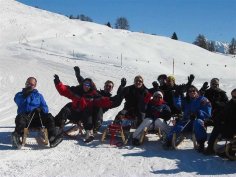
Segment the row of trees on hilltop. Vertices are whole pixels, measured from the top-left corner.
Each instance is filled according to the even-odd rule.
[[[115,26],[113,26],[117,29],[120,29],[129,30],[130,27],[129,24],[128,20],[124,17],[120,17],[116,19]],[[71,19],[78,19],[82,21],[86,21],[93,22],[92,18],[89,17],[83,14],[79,14],[81,15],[73,16],[74,15],[67,16]],[[109,21],[106,25],[112,28],[112,26]]]
[[[216,51],[214,43],[211,41],[207,41],[207,40],[204,35],[200,34],[196,37],[196,38],[194,42],[192,43],[200,47],[213,52]],[[229,48],[228,53],[231,54],[236,54],[236,42],[235,38],[232,38],[230,45],[229,43]]]
[[[200,34],[196,37],[196,38],[194,42],[192,43],[200,47],[210,51],[215,52],[216,51],[214,43],[215,42],[209,41],[208,42],[204,35]],[[129,30],[130,28],[129,22],[128,22],[127,18],[123,17],[119,17],[118,19],[117,17],[115,24],[114,23],[114,28],[117,29]],[[70,19],[79,19],[82,21],[86,21],[93,22],[93,20],[89,17],[82,14],[80,15],[78,15],[75,17],[72,15],[69,16]],[[233,38],[229,46],[229,51],[228,49],[229,54],[236,54],[236,40]],[[176,32],[174,32],[171,37],[171,39],[175,40],[179,40],[178,39]],[[110,22],[104,25],[106,25],[111,28],[113,28]]]

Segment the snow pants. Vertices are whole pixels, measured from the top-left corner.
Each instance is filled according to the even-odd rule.
[[[24,127],[25,129],[29,124],[30,122],[30,127],[35,127],[33,128],[42,127],[39,115],[38,113],[35,113],[34,117],[31,116],[34,114],[30,113],[29,114],[23,113],[25,114],[19,114],[16,116],[15,123],[16,124],[15,131],[20,136],[22,136],[24,131]],[[47,127],[49,139],[52,136],[56,136],[55,125],[54,118],[50,113],[44,114],[46,113],[40,113],[43,126]],[[31,124],[30,121],[31,119],[32,118]]]
[[[163,120],[159,118],[155,120],[154,120],[151,118],[145,118],[143,121],[136,130],[133,134],[133,138],[136,139],[140,139],[140,138],[145,127],[147,127],[148,130],[152,129],[157,130],[158,128],[162,129],[160,130],[167,134],[170,132],[170,128]]]
[[[183,120],[180,121],[176,123],[176,124],[172,129],[167,136],[167,140],[170,141],[171,141],[174,133],[178,134],[177,135],[181,133],[182,132],[193,132],[196,138],[196,141],[199,142],[205,142],[207,139],[207,134],[206,129],[204,125],[204,121],[200,119],[196,119],[196,120],[188,122],[188,120],[183,121]]]

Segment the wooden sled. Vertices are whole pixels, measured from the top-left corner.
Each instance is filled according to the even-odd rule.
[[[77,121],[69,121],[64,125],[71,125],[71,127],[67,129],[64,128],[64,135],[68,137],[73,139],[77,139],[79,137],[77,136],[83,135],[87,134],[86,133],[84,129],[83,125],[81,121],[75,122]]]
[[[216,154],[222,154],[226,153],[225,154],[228,159],[233,161],[236,160],[236,135],[234,135],[232,139],[223,138],[222,139],[220,134],[216,140],[215,139],[214,146],[214,150]]]
[[[37,132],[37,134],[35,138],[37,142],[39,145],[43,145],[47,146],[49,144],[48,133],[47,129],[46,128],[42,128],[40,127],[38,128],[24,128],[24,133],[22,139],[22,146],[25,146],[27,143],[27,139],[30,135],[31,133],[36,132]]]

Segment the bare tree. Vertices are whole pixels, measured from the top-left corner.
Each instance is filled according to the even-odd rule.
[[[120,17],[116,20],[115,27],[117,29],[123,29],[128,30],[129,29],[129,25],[128,20],[124,17]]]

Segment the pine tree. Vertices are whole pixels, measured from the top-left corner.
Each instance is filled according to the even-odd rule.
[[[202,48],[207,49],[208,48],[207,41],[204,35],[200,34],[199,34],[196,39],[193,43],[194,44]]]
[[[235,38],[232,38],[231,42],[229,46],[229,54],[236,54],[236,42]]]
[[[177,34],[174,32],[171,38],[171,39],[178,40]]]
[[[207,41],[207,49],[212,52],[215,52],[216,51],[215,46],[213,41],[209,41],[208,43]]]
[[[111,28],[111,25],[109,21],[106,25],[107,26]]]

